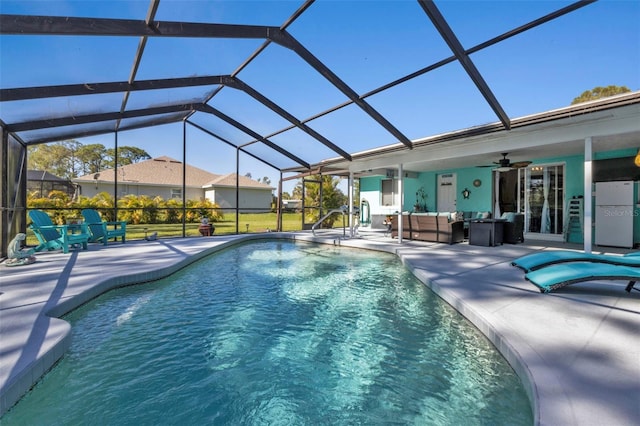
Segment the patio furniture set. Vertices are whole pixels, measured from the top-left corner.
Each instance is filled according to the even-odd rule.
[[[50,217],[46,212],[39,210],[29,210],[29,216],[32,222],[30,228],[34,233],[39,243],[34,251],[53,250],[61,249],[64,253],[68,253],[71,247],[82,247],[85,251],[89,242],[101,242],[105,247],[110,239],[120,239],[125,244],[126,230],[126,221],[103,221],[97,211],[93,209],[85,209],[81,211],[85,222],[60,225],[54,224]]]
[[[498,219],[491,219],[489,212],[465,212],[461,214],[445,212],[415,213],[407,212],[402,214],[402,235],[403,239],[433,242],[441,242],[450,244],[462,242],[468,239],[470,245],[493,246],[505,243],[515,244],[524,241],[523,231],[524,225],[524,215],[519,213],[505,213]],[[391,216],[391,238],[398,238],[398,215]]]

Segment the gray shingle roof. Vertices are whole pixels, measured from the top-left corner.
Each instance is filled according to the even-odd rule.
[[[218,176],[214,179],[206,184],[205,186],[218,187],[224,186],[225,187],[235,187],[237,175],[234,173],[229,173],[229,174]],[[265,184],[244,176],[240,176],[239,187],[246,188],[275,189],[269,185]]]
[[[134,182],[143,184],[182,186],[183,162],[167,156],[162,156],[156,158],[118,167],[118,183]],[[236,174],[232,173],[224,175],[218,175],[187,164],[186,169],[186,185],[190,187],[202,187],[231,186],[236,187]],[[240,187],[247,188],[274,189],[270,186],[240,175]],[[101,182],[114,182],[114,169],[107,169],[99,172],[97,180]],[[76,182],[95,182],[94,173],[72,179]]]

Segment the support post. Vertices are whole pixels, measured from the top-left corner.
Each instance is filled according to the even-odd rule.
[[[277,204],[277,220],[276,229],[278,232],[282,232],[282,180],[283,178],[282,173],[280,170],[278,187]]]
[[[592,249],[592,232],[593,220],[592,203],[593,205],[592,196],[593,192],[592,187],[592,138],[588,136],[585,140],[584,155],[584,220],[583,241],[585,253],[591,253]]]
[[[117,211],[118,195],[118,165],[119,167],[118,158],[118,131],[116,130],[114,134],[114,150],[115,154],[114,161],[114,186],[113,190],[114,192],[113,196],[114,204],[113,209],[115,216],[113,220],[117,221],[117,217],[118,209]]]
[[[349,220],[348,220],[350,232],[350,237],[353,238],[354,236],[354,222],[353,217],[354,213],[353,209],[354,193],[354,174],[351,170],[349,174],[348,189],[348,208]]]
[[[403,214],[404,196],[403,191],[404,193],[403,186],[403,164],[399,164],[398,169],[398,185],[399,201],[398,224],[398,243],[403,243]]]
[[[183,120],[183,153],[182,176],[182,237],[185,238],[186,236],[186,167],[187,163],[186,152],[186,121]]]
[[[236,221],[235,219],[236,234],[239,234],[239,177],[240,179],[239,172],[239,148],[237,148],[236,151],[236,204],[235,208],[236,212]]]

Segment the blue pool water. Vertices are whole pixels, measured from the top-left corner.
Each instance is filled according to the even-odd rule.
[[[42,381],[1,419],[2,425],[79,425],[83,424],[140,425],[176,424],[289,425],[417,424],[421,425],[482,424],[531,425],[534,419],[521,382],[492,345],[471,325],[412,276],[393,255],[335,247],[276,241],[238,245],[207,258],[161,281],[114,290],[66,316],[73,325],[72,349]]]

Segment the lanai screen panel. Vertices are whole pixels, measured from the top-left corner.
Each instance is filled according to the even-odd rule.
[[[105,133],[109,133],[115,131],[117,122],[114,120],[105,121],[82,124],[77,124],[66,126],[47,128],[35,130],[20,132],[19,135],[26,143],[32,143],[44,140],[47,142],[61,141],[69,139],[76,139],[87,136]]]
[[[238,74],[238,77],[300,119],[304,120],[348,100],[344,95],[302,59],[289,49],[271,43],[263,52]]]
[[[351,153],[395,143],[399,140],[324,77],[339,79],[410,140],[500,120],[475,85],[418,1],[342,2],[290,2],[160,1],[153,20],[268,26],[285,29],[302,45],[304,50],[324,63],[325,76],[289,48],[264,39],[159,37],[148,36],[142,50],[139,35],[115,36],[2,35],[0,66],[2,88],[8,88],[106,82],[213,75],[236,76],[344,150]],[[435,1],[445,25],[451,29],[508,118],[564,106],[583,91],[599,85],[625,85],[636,91],[640,86],[640,40],[637,36],[640,7],[638,2],[599,1],[479,50],[478,45],[573,3],[568,1],[548,2],[459,2]],[[2,14],[17,14],[145,20],[153,2],[32,2],[2,0]],[[26,120],[59,116],[67,112],[72,116],[119,111],[124,97],[124,93],[48,100],[0,103],[0,118],[9,125]],[[261,136],[278,133],[291,125],[247,95],[226,87],[208,102]],[[206,100],[218,86],[209,86],[130,93],[126,111],[153,106]],[[210,129],[239,146],[255,138],[210,115],[197,112],[191,120],[210,125]],[[313,162],[327,152],[325,145],[313,143],[303,159]],[[109,130],[105,123],[79,124],[78,134]],[[73,137],[71,126],[49,130],[49,137]],[[35,140],[44,136],[42,129],[17,134]],[[277,137],[279,143],[297,149],[287,136]],[[142,53],[138,70],[133,73],[137,52]],[[439,61],[452,62],[438,67]],[[423,74],[431,65],[436,69]]]
[[[127,81],[139,40],[134,38],[91,36],[72,36],[12,35],[2,37],[2,47],[0,51],[0,72],[2,76],[2,88],[9,88],[60,85],[65,84],[93,83],[107,81]],[[2,1],[2,13],[7,13]],[[38,3],[28,1],[24,4]]]
[[[264,136],[291,125],[291,123],[242,91],[231,87],[224,87],[208,104],[236,120],[250,127],[251,129]]]
[[[616,85],[626,86],[633,91],[640,89],[640,2],[612,2],[600,1],[473,54],[472,58],[510,115],[516,117],[537,113],[567,106],[584,91],[600,86]],[[504,2],[508,11],[516,5],[544,4],[548,2]],[[624,45],[624,55],[618,49]],[[494,65],[500,60],[500,68]]]
[[[0,102],[0,113],[3,120],[9,124],[40,120],[44,120],[56,118],[73,117],[119,111],[122,100],[122,94],[116,93],[100,94],[88,96],[71,96],[13,101]]]
[[[222,138],[237,147],[238,146],[255,140],[251,136],[227,123],[221,119],[209,113],[201,112],[197,112],[189,118],[189,121]]]
[[[377,109],[412,140],[422,138],[425,134],[433,135],[498,121],[496,115],[487,103],[478,89],[458,62],[452,62],[439,68],[372,96],[367,99],[369,103]]]
[[[186,114],[185,112],[176,112],[178,113],[158,114],[150,116],[139,117],[124,119],[121,120],[119,129],[123,130],[135,128],[143,128],[162,123],[179,123]],[[152,131],[148,134],[153,135],[159,132]],[[182,139],[175,141],[182,143]]]
[[[309,122],[309,125],[338,145],[348,147],[350,153],[358,152],[372,147],[372,144],[376,146],[386,145],[398,142],[397,139],[358,107],[354,103]]]
[[[262,44],[263,40],[257,39],[179,38],[167,37],[149,37],[147,41],[138,72],[138,79],[152,79],[216,75],[229,75],[238,67]],[[182,2],[169,2],[178,5]],[[176,18],[167,18],[172,21]],[[196,3],[208,3],[206,2],[192,2]],[[211,23],[218,23],[212,20]]]
[[[317,1],[305,13],[290,26],[290,32],[353,89],[360,94],[366,93],[452,54],[428,20],[417,1]]]
[[[274,150],[262,143],[259,142],[243,147],[244,150],[274,166],[280,169],[285,169],[291,167],[300,167],[300,165],[294,160]]]
[[[316,163],[327,158],[336,157],[340,155],[334,151],[306,133],[298,128],[295,128],[269,138],[272,141],[289,152],[297,156],[310,163]]]
[[[303,2],[299,1],[244,1],[210,0],[205,1],[197,0],[182,0],[180,1],[162,1],[156,15],[157,20],[238,24],[279,26],[293,14]]]
[[[195,103],[199,104],[206,100],[207,94],[215,90],[213,86],[197,86],[195,87],[189,87],[151,90],[135,91],[130,93],[126,110],[135,110],[172,105],[182,105]]]

